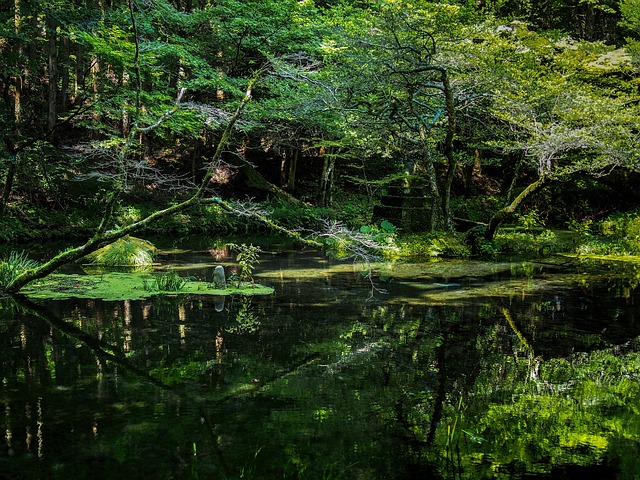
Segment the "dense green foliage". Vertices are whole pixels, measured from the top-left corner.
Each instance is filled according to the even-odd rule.
[[[400,233],[467,230],[472,222],[488,223],[484,249],[494,253],[495,229],[504,222],[558,228],[599,221],[611,214],[626,215],[640,205],[636,188],[640,173],[638,74],[640,54],[640,6],[636,0],[610,0],[562,2],[447,2],[388,0],[318,2],[237,0],[172,2],[166,0],[97,2],[15,0],[0,12],[0,82],[4,100],[0,107],[0,181],[0,239],[9,242],[43,236],[86,237],[98,228],[103,211],[113,209],[107,228],[131,224],[150,212],[186,198],[201,181],[232,112],[243,97],[248,80],[259,70],[264,72],[225,152],[216,165],[208,194],[264,202],[260,208],[285,227],[321,230],[324,218],[338,220],[356,229],[388,220]],[[177,235],[193,232],[234,231],[258,228],[212,205],[202,205],[151,228]]]

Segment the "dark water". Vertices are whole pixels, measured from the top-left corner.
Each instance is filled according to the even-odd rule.
[[[380,267],[370,283],[358,265],[333,261],[317,252],[263,253],[255,280],[275,288],[273,296],[225,298],[224,304],[210,297],[167,297],[143,301],[115,302],[76,300],[32,303],[25,299],[0,302],[1,423],[4,438],[0,458],[0,478],[386,479],[443,478],[640,478],[640,318],[636,269],[612,269],[562,262],[503,265],[451,262],[429,265]],[[184,274],[209,280],[217,263],[232,267],[234,259],[223,250],[162,255],[160,261]]]

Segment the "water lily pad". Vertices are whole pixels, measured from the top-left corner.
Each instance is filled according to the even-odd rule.
[[[207,282],[186,280],[179,291],[161,291],[149,287],[153,282],[154,276],[148,273],[140,272],[127,273],[113,272],[99,275],[79,275],[53,274],[22,289],[20,292],[31,298],[63,299],[70,298],[85,298],[109,300],[137,300],[160,295],[212,295],[216,296],[237,294],[246,295],[268,295],[274,292],[273,288],[257,284],[242,284],[239,289],[233,284],[224,289],[217,289],[211,284]]]

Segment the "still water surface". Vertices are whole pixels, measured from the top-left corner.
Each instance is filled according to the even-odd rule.
[[[54,301],[3,300],[0,304],[1,423],[4,437],[0,458],[0,478],[298,479],[529,478],[640,478],[640,315],[637,266],[608,269],[565,259],[510,263],[453,262],[379,265],[370,282],[359,265],[329,259],[319,251],[262,253],[255,280],[276,289],[271,296],[221,298],[176,296],[137,301],[68,300]],[[159,262],[183,275],[211,280],[214,266],[222,263],[230,274],[235,265],[233,255],[224,249],[163,253]]]

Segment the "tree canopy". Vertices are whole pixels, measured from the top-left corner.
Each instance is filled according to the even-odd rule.
[[[406,230],[438,231],[460,228],[460,219],[488,223],[486,238],[491,241],[496,229],[545,186],[559,199],[546,205],[544,216],[564,222],[611,211],[636,209],[640,201],[632,187],[638,179],[638,66],[640,34],[640,5],[637,0],[574,2],[443,2],[392,0],[346,1],[135,0],[98,2],[15,0],[0,10],[0,81],[2,88],[0,167],[4,240],[26,236],[35,218],[61,214],[76,232],[108,231],[139,222],[145,215],[132,213],[137,202],[151,200],[162,210],[192,197],[255,198],[336,210],[334,216],[358,226],[388,220]],[[615,192],[619,197],[614,204],[597,204],[590,195],[594,189]],[[585,207],[578,211],[561,198],[567,192],[578,193]],[[245,88],[257,72],[263,72],[252,91],[252,101],[244,106]],[[83,220],[68,221],[74,210]],[[242,116],[232,116],[242,102]]]

